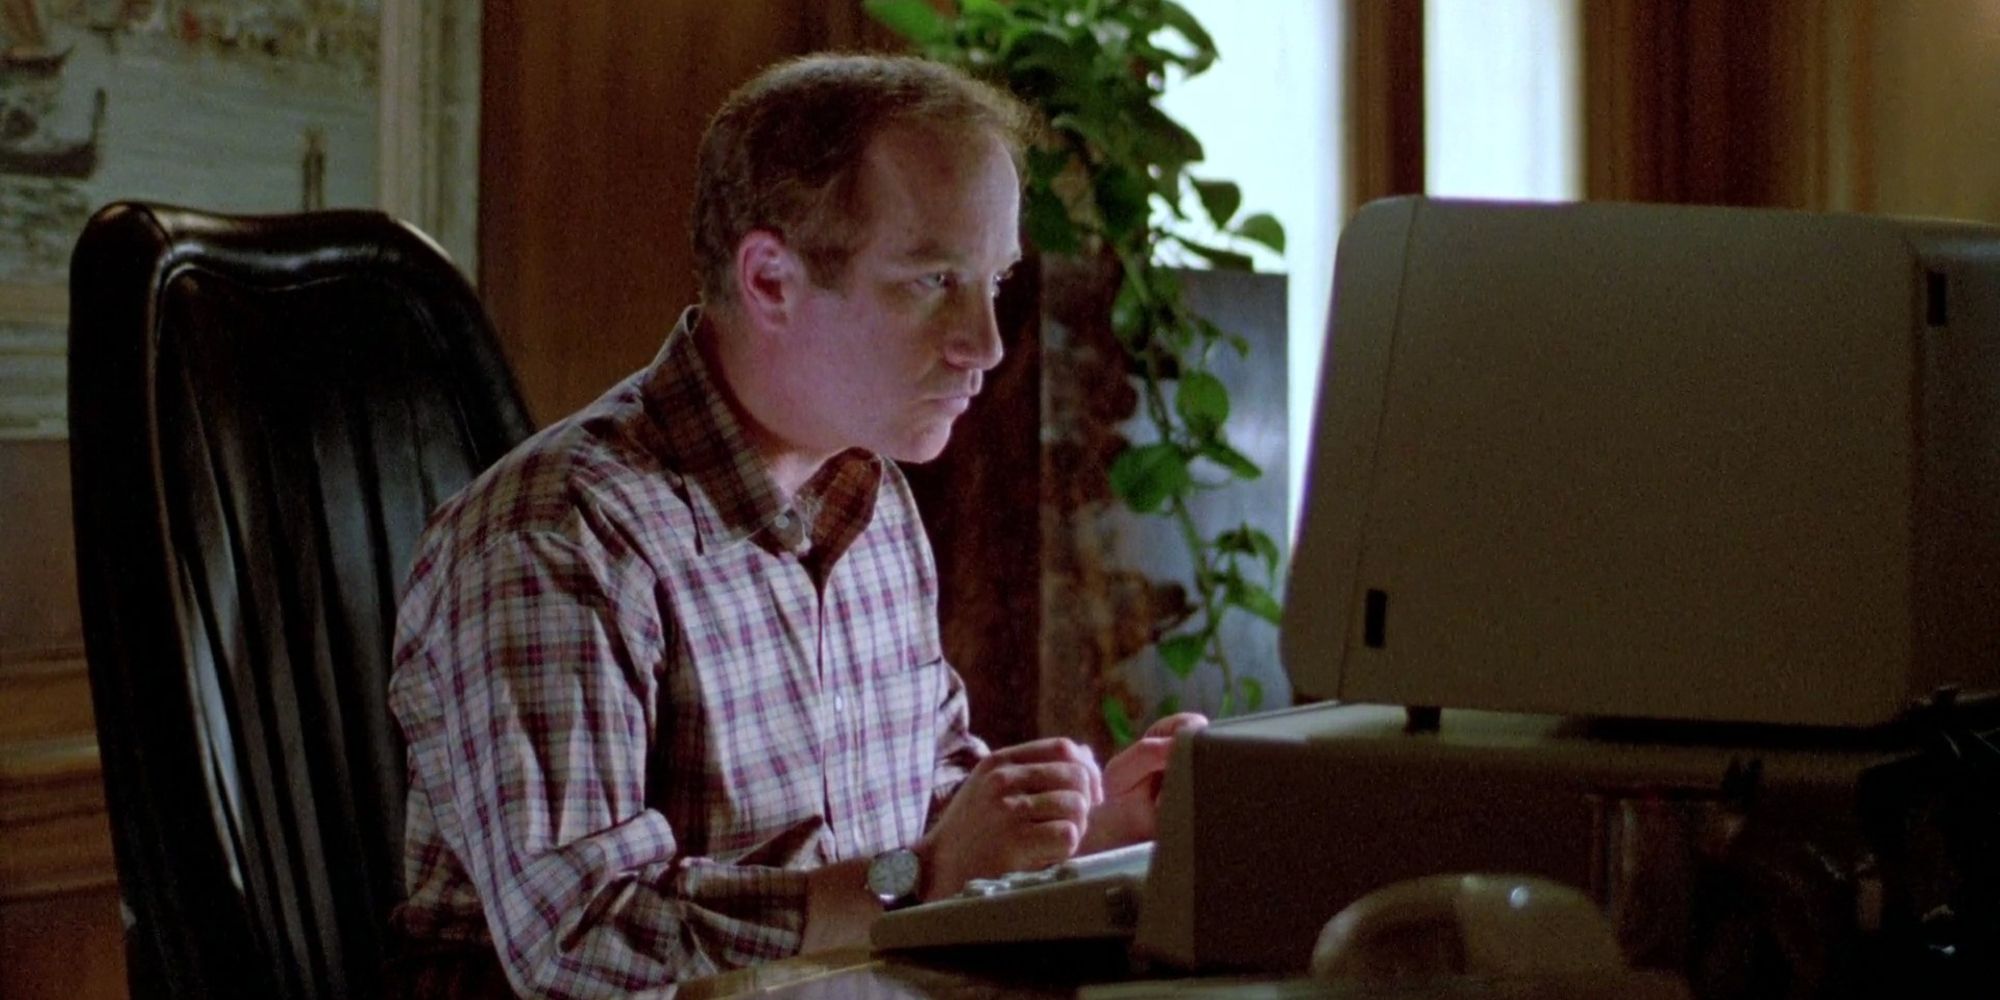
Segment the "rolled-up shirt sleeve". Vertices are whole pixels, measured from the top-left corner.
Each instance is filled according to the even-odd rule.
[[[637,561],[614,559],[599,546],[555,531],[499,535],[449,568],[414,621],[403,621],[391,702],[408,740],[413,793],[427,799],[443,846],[455,853],[476,889],[498,957],[513,987],[525,995],[569,998],[608,996],[797,953],[804,919],[806,873],[684,855],[666,815],[648,805],[646,763],[656,721],[660,661],[670,625],[661,621],[653,576]]]

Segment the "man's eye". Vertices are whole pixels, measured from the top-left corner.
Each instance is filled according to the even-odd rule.
[[[924,275],[917,279],[917,283],[923,288],[931,290],[943,290],[952,286],[952,276],[947,272],[936,272]]]

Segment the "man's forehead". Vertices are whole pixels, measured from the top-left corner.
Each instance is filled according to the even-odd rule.
[[[1018,182],[1003,140],[989,129],[973,128],[963,131],[900,124],[884,130],[870,142],[861,177],[861,218],[878,250],[897,262],[938,263],[1007,266],[1020,256],[1017,232]],[[1006,172],[1005,188],[1012,192],[1007,218],[981,224],[961,213],[978,213],[990,206],[994,188],[989,170]],[[1007,259],[990,262],[982,259],[996,254]]]
[[[890,247],[892,257],[907,263],[965,263],[978,254],[980,248],[957,246],[946,243],[932,234],[916,234],[908,238],[907,245]],[[1009,266],[1020,259],[1021,252],[1016,242],[1006,248],[1004,265]]]

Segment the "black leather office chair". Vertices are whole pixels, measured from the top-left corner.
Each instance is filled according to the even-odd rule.
[[[134,997],[365,997],[379,993],[387,914],[401,897],[400,856],[405,778],[402,748],[385,706],[395,608],[413,546],[430,510],[528,433],[529,421],[475,293],[430,241],[386,215],[360,210],[246,219],[127,202],[102,209],[87,225],[74,252],[71,279],[70,408],[74,511],[87,653],[122,895],[128,908],[127,954]]]

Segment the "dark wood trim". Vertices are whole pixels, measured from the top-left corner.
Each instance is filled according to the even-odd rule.
[[[0,996],[15,1000],[122,1000],[129,995],[126,980],[119,893],[113,884],[85,890],[0,901]]]
[[[25,657],[15,654],[0,656],[0,736],[0,752],[17,743],[72,737],[89,738],[95,732],[87,667],[80,650]]]
[[[1583,5],[1586,195],[1590,199],[1758,206],[1798,206],[1810,199],[1814,178],[1812,80],[1822,56],[1809,50],[1813,6],[1786,0],[1747,4],[1724,0],[1690,0],[1669,4],[1640,0],[1600,0]]]
[[[115,870],[98,753],[94,738],[74,738],[8,745],[0,750],[0,840],[7,848],[0,852],[0,901],[80,891],[115,884]]]
[[[1346,21],[1348,193],[1346,201],[1349,216],[1367,201],[1398,194],[1421,193],[1425,188],[1425,112],[1423,0],[1347,0]]]
[[[1846,158],[1848,208],[1853,211],[1867,213],[1876,211],[1878,202],[1877,135],[1874,118],[1875,71],[1873,42],[1877,28],[1873,3],[1856,3],[1847,8],[1851,20],[1838,44],[1845,44],[1848,75],[1845,105],[1847,143],[1842,152]]]

